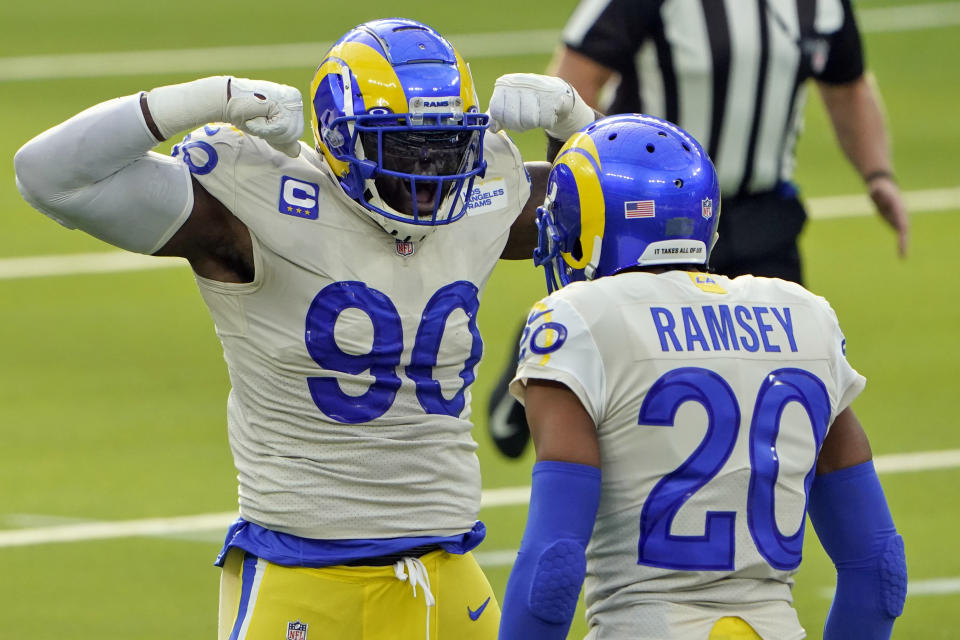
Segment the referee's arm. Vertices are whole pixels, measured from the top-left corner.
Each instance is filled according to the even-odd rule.
[[[560,77],[574,87],[586,103],[597,110],[599,94],[601,90],[614,73],[614,70],[567,46],[562,46],[558,51],[548,70],[548,74]]]
[[[870,196],[882,216],[898,235],[898,246],[900,257],[906,257],[909,238],[909,222],[907,210],[898,186],[895,182],[883,109],[871,74],[867,72],[850,82],[841,84],[834,84],[821,81],[817,83],[839,143],[846,156],[865,182]]]
[[[595,118],[600,119],[605,115],[597,109],[597,102],[601,90],[615,72],[608,67],[567,46],[561,46],[548,68],[547,73],[560,78],[568,82],[594,111]],[[553,162],[566,141],[553,138],[548,135],[546,157],[549,162]]]

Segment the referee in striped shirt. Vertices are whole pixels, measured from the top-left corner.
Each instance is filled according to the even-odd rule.
[[[718,169],[722,198],[718,242],[710,258],[714,271],[732,277],[744,274],[775,277],[803,283],[798,238],[807,216],[792,180],[795,144],[802,125],[808,79],[814,79],[843,152],[861,177],[880,215],[896,231],[900,256],[906,256],[909,226],[907,212],[894,178],[882,108],[865,66],[861,40],[850,0],[581,0],[563,31],[563,45],[551,66],[552,72],[572,84],[587,103],[606,113],[639,112],[672,121],[701,141]],[[506,456],[520,456],[528,438],[523,410],[505,390],[514,370],[510,365],[491,395],[489,428],[497,446]]]

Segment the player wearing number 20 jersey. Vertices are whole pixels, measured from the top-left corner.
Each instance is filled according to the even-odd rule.
[[[905,556],[874,469],[866,437],[850,406],[866,382],[846,361],[844,338],[829,303],[792,282],[746,275],[732,279],[706,271],[720,213],[718,180],[712,163],[695,140],[673,124],[637,114],[608,117],[584,128],[563,146],[551,170],[545,203],[538,213],[540,237],[534,260],[545,268],[549,296],[533,305],[520,343],[519,364],[509,390],[524,403],[537,453],[526,530],[507,586],[500,629],[500,640],[564,639],[583,583],[591,639],[791,640],[806,635],[791,602],[792,576],[800,565],[806,512],[838,571],[837,589],[823,638],[888,637],[905,598]]]
[[[514,389],[522,394],[522,381],[534,378],[560,382],[575,393],[596,424],[603,469],[602,497],[587,553],[586,606],[591,623],[605,629],[636,629],[640,637],[658,637],[669,628],[673,637],[706,638],[717,617],[682,604],[712,602],[718,611],[735,611],[765,638],[795,638],[804,635],[791,604],[791,577],[800,562],[806,499],[817,454],[828,426],[864,387],[864,379],[851,368],[843,354],[844,340],[829,304],[797,285],[780,280],[745,276],[733,279],[696,272],[671,271],[662,274],[628,273],[564,287],[536,305],[528,323]]]

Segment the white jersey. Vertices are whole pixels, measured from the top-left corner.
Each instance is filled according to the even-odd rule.
[[[737,614],[765,638],[801,638],[805,634],[791,605],[792,576],[800,562],[806,499],[820,445],[835,417],[860,393],[866,381],[845,360],[844,339],[829,303],[792,282],[748,276],[733,278],[670,270],[660,275],[631,272],[570,285],[539,302],[531,313],[521,347],[521,361],[511,389],[522,400],[525,382],[531,378],[560,381],[574,392],[596,424],[602,462],[602,497],[587,555],[585,595],[592,638],[706,638],[715,620]]]
[[[190,134],[175,150],[201,184],[248,227],[253,243],[255,280],[233,285],[196,277],[223,346],[232,386],[228,401],[228,432],[239,481],[240,516],[271,530],[314,539],[360,539],[459,534],[474,527],[480,504],[480,475],[470,423],[470,385],[483,348],[475,317],[480,295],[507,240],[510,227],[529,196],[529,182],[518,151],[505,135],[487,134],[484,155],[488,165],[484,180],[477,179],[466,217],[436,230],[422,242],[398,242],[363,214],[358,204],[347,198],[320,155],[302,143],[300,157],[293,159],[228,125],[210,125]]]

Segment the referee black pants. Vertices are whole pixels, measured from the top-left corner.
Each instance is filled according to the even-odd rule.
[[[779,278],[802,284],[802,268],[797,240],[806,220],[806,213],[796,194],[783,195],[778,190],[722,200],[718,230],[719,238],[710,258],[712,271],[730,277],[747,274]]]

